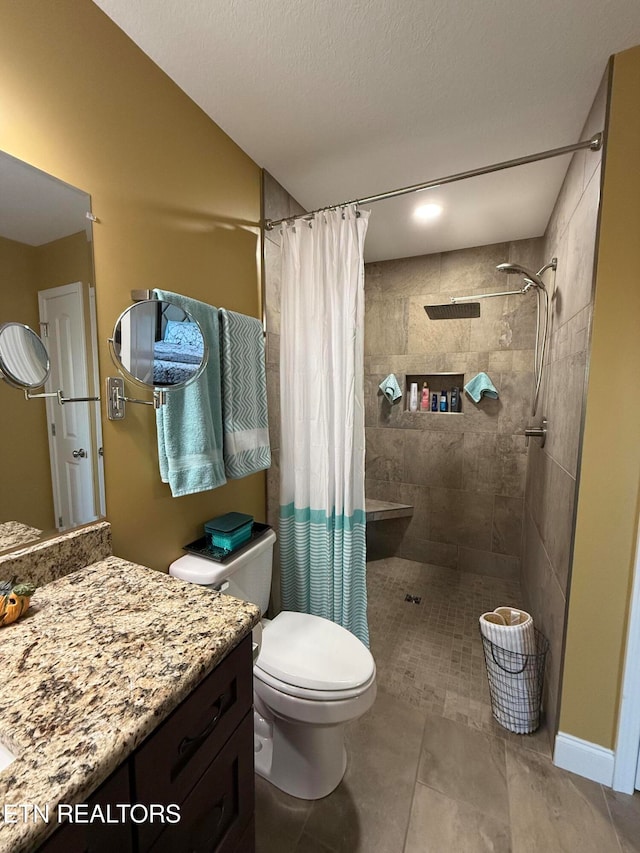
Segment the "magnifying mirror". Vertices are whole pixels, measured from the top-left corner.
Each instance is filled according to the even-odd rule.
[[[126,377],[136,384],[154,390],[162,390],[172,388],[182,388],[196,380],[206,367],[208,352],[201,329],[197,321],[180,307],[170,302],[152,299],[136,303],[125,310],[116,321],[113,337],[110,341],[114,360]]]
[[[43,386],[49,377],[50,371],[50,363],[47,351],[39,336],[28,326],[17,322],[11,322],[0,325],[0,375],[11,386],[28,391]]]

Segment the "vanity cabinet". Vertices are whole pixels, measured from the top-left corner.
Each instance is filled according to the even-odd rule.
[[[133,853],[133,840],[130,826],[125,823],[111,824],[107,825],[99,823],[83,824],[79,823],[67,824],[57,830],[38,850],[44,853],[112,853],[116,850],[120,853]],[[131,794],[128,762],[124,762],[87,801],[90,813],[97,804],[104,809],[111,804],[131,802]]]
[[[117,849],[119,853],[251,853],[255,850],[253,824],[254,796],[252,686],[252,642],[249,634],[191,694],[138,748],[87,802],[133,803],[180,806],[180,822],[171,824],[155,821],[136,824],[130,821],[116,826],[65,824],[39,849],[44,853],[100,853]],[[121,837],[113,830],[122,830]]]

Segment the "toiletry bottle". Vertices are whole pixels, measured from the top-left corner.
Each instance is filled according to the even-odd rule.
[[[418,383],[411,383],[410,391],[409,410],[412,412],[417,412],[418,408]]]
[[[430,403],[429,390],[426,382],[424,382],[422,392],[420,409],[423,411],[429,411]]]
[[[433,393],[431,399],[431,411],[433,412],[437,412],[438,410],[438,397],[436,393]]]
[[[459,412],[459,404],[460,400],[459,395],[459,388],[454,386],[451,390],[450,405],[450,412]]]
[[[448,412],[448,406],[447,391],[443,389],[440,396],[440,404],[439,406],[440,412]]]

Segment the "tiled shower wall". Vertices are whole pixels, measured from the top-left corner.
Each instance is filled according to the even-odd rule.
[[[280,393],[279,389],[280,303],[281,263],[280,258],[280,228],[264,232],[263,249],[264,253],[263,268],[267,338],[266,343],[267,365],[267,390],[272,464],[267,475],[267,522],[278,534],[279,516]],[[275,220],[306,212],[269,173],[263,171],[263,218]],[[280,611],[280,572],[278,542],[274,554],[273,575],[270,611],[272,616]]]
[[[510,260],[537,270],[542,264],[541,238],[368,264],[365,269],[366,320],[365,325],[366,497],[414,505],[414,517],[368,524],[368,558],[398,556],[460,570],[517,580],[519,576],[527,452],[523,430],[530,422],[536,299],[534,293],[481,300],[481,317],[461,320],[430,320],[422,306],[449,302],[450,296],[517,289],[514,279],[496,271],[496,265]],[[391,407],[377,387],[387,374],[394,373],[403,389],[407,374],[463,373],[465,383],[482,370],[488,374],[499,392],[499,400],[484,398],[477,405],[463,393],[461,414],[407,413],[405,400]],[[445,380],[430,391],[451,387]]]
[[[545,235],[544,258],[557,256],[558,262],[552,298],[552,321],[550,345],[537,418],[545,415],[548,420],[547,440],[543,450],[537,440],[532,441],[529,456],[525,500],[522,584],[525,605],[550,643],[546,679],[545,702],[551,735],[556,733],[566,606],[568,589],[583,405],[589,352],[597,220],[599,207],[601,154],[587,150],[574,154]],[[607,91],[606,78],[599,89],[581,137],[585,140],[604,128]]]

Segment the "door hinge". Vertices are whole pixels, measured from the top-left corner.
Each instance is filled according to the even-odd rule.
[[[47,338],[49,337],[48,326],[49,328],[49,323],[47,322],[42,322],[40,323],[41,335],[42,337]]]
[[[61,528],[62,528],[63,524],[63,521],[62,516],[59,516],[58,519],[58,527]]]
[[[51,433],[54,438],[56,435],[56,427],[55,423],[51,423]]]

